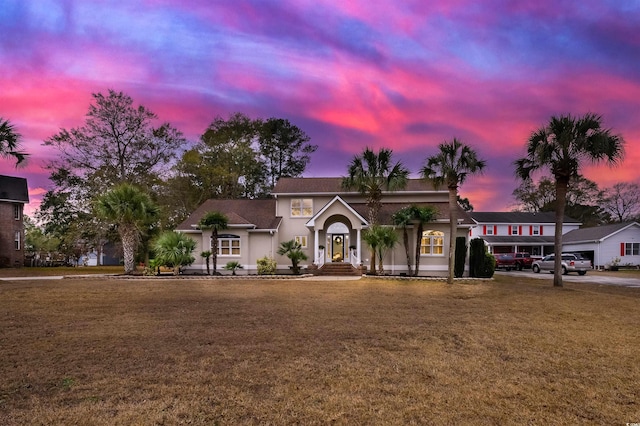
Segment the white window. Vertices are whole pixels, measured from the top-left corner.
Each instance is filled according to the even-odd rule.
[[[14,204],[14,219],[17,220],[21,220],[21,214],[22,206],[19,204]]]
[[[443,246],[444,248],[444,233],[439,231],[428,230],[423,232],[421,243],[421,255],[443,255],[444,253]]]
[[[540,235],[540,227],[539,225],[536,225],[532,226],[532,235]]]
[[[302,198],[304,199],[291,199],[291,217],[312,217],[313,213],[312,199]]]
[[[217,256],[241,256],[241,250],[240,237],[236,235],[225,234],[218,236],[218,245]]]
[[[625,243],[625,255],[639,255],[640,253],[640,243]]]
[[[307,236],[295,236],[295,241],[303,248],[307,248],[308,246],[308,241]]]
[[[494,227],[492,226],[486,226],[486,235],[493,235],[494,233]]]
[[[20,250],[21,248],[21,231],[16,231],[15,234],[15,248],[16,250]]]
[[[519,235],[519,229],[517,225],[511,225],[510,228],[510,234],[513,235]]]

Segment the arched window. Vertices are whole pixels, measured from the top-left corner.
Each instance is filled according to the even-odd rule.
[[[421,243],[421,255],[434,256],[442,256],[444,253],[444,233],[440,231],[428,230],[423,232]]]

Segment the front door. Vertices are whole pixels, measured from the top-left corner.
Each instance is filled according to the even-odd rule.
[[[332,234],[331,243],[331,257],[333,262],[343,262],[345,257],[344,247],[345,245],[345,238],[344,234]]]

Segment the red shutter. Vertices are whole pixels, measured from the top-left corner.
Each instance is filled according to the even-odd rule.
[[[530,225],[529,228],[529,235],[533,235],[533,226]]]
[[[494,225],[494,235],[497,235],[497,225]]]
[[[539,229],[540,229],[540,230],[539,234],[542,235],[543,235],[543,226],[541,225]]]
[[[518,235],[522,235],[522,225],[520,225],[519,228]]]
[[[620,256],[624,256],[625,254],[625,243],[620,243]]]
[[[485,225],[483,225],[483,235],[486,235],[487,230],[486,232],[487,226]]]

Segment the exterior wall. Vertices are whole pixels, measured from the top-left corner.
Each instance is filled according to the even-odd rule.
[[[0,267],[19,267],[24,265],[24,237],[23,214],[23,203],[0,202]],[[16,249],[16,232],[19,232],[19,249]],[[17,205],[19,209],[19,220],[15,216],[15,209]]]
[[[476,238],[489,235],[498,236],[511,236],[516,239],[519,236],[530,236],[534,235],[531,232],[533,226],[540,226],[542,233],[539,235],[546,236],[551,236],[555,235],[555,224],[527,224],[529,223],[521,224],[518,223],[508,224],[481,223],[472,228],[471,238]],[[563,234],[580,227],[576,224],[563,224]],[[510,234],[510,228],[513,225],[518,226],[519,234]],[[493,229],[494,233],[490,234],[486,233],[486,228]]]
[[[614,234],[600,241],[568,244],[563,244],[563,251],[582,252],[586,253],[593,252],[593,264],[595,269],[601,269],[609,266],[615,259],[619,260],[619,265],[631,265],[635,266],[640,265],[640,255],[625,255],[620,245],[626,243],[640,243],[640,227],[633,226]]]

